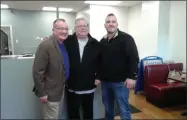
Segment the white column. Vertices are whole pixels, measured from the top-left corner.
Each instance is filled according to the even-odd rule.
[[[159,11],[159,1],[147,1],[142,3],[141,16],[141,26],[142,30],[141,35],[141,51],[138,51],[141,53],[141,57],[152,56],[157,55],[157,46],[158,40],[157,42],[158,36],[158,27]]]
[[[169,51],[168,49],[169,58],[170,60],[174,60],[176,62],[181,62],[185,65],[183,65],[184,70],[186,70],[186,1],[171,1],[170,13],[170,17],[169,24],[170,24],[169,29]]]
[[[141,14],[142,4],[139,4],[131,7],[129,7],[128,12],[128,33],[133,36],[134,39],[136,43],[140,58],[142,58],[143,54],[144,46],[144,44],[141,39],[142,35],[141,17]]]
[[[169,48],[169,26],[170,10],[170,1],[160,1],[159,4],[159,16],[158,31],[158,38],[157,51],[157,55],[163,58],[163,60],[164,60],[168,59],[168,55],[169,51],[168,46]]]

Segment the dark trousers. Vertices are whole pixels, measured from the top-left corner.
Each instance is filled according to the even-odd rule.
[[[80,107],[82,108],[83,118],[85,120],[92,120],[93,118],[93,103],[94,93],[84,94],[76,94],[73,92],[71,92],[67,91],[67,99],[68,107],[67,105],[68,113],[68,119],[70,120],[75,119],[73,120],[77,120],[81,119],[80,114]]]

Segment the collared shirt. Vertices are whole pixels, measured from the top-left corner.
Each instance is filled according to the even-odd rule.
[[[118,29],[115,34],[112,38],[114,38],[118,36]],[[108,38],[108,34],[106,34],[103,38],[107,39]]]
[[[64,43],[62,43],[58,42],[62,55],[64,59],[65,72],[66,80],[68,79],[70,74],[69,65],[69,59],[67,51],[64,45]]]

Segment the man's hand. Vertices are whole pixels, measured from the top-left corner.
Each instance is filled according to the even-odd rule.
[[[47,96],[40,97],[40,101],[44,103],[46,103],[48,100],[48,96],[46,95]]]
[[[131,89],[135,87],[135,80],[127,78],[125,82],[125,86],[126,85],[128,89]]]
[[[97,86],[101,83],[99,79],[98,81],[96,78],[95,83],[96,87]]]

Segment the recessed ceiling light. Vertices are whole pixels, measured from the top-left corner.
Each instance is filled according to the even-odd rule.
[[[55,7],[43,7],[42,11],[43,10],[48,11],[57,11],[57,8]],[[59,11],[68,12],[72,11],[74,9],[70,8],[59,8]]]
[[[86,1],[83,3],[90,4],[103,5],[117,5],[121,3],[123,1]]]
[[[70,8],[59,8],[59,11],[68,12],[72,11],[74,9]]]
[[[42,10],[47,11],[56,11],[58,9],[54,7],[43,7]]]
[[[4,4],[1,4],[1,8],[9,8],[8,5]]]

